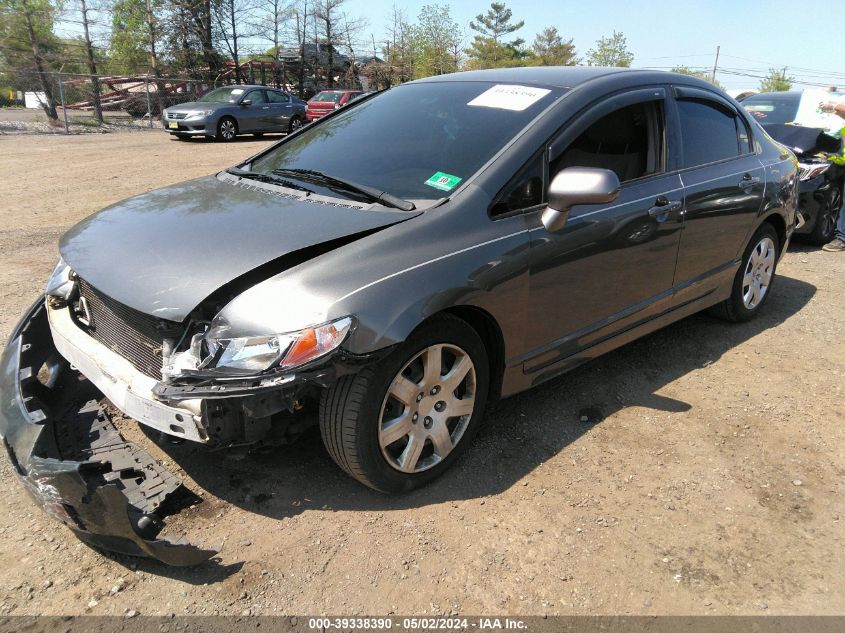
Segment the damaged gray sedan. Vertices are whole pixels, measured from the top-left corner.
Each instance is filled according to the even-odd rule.
[[[40,504],[89,543],[107,549],[189,566],[213,555],[215,550],[159,538],[165,516],[179,509],[187,491],[139,447],[125,441],[111,422],[105,401],[157,433],[215,447],[295,440],[314,419],[332,459],[352,477],[377,490],[396,493],[425,484],[445,471],[471,442],[489,400],[523,391],[633,339],[707,307],[736,322],[755,317],[769,297],[776,267],[793,231],[797,186],[795,158],[771,140],[737,104],[704,81],[668,73],[591,68],[534,68],[461,73],[414,82],[354,102],[227,171],[130,198],[83,220],[60,240],[61,258],[45,291],[14,330],[2,359],[0,432],[18,475]]]

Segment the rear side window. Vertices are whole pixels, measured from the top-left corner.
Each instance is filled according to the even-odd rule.
[[[290,97],[288,95],[278,92],[272,91],[268,91],[267,94],[271,103],[287,103],[290,101]]]
[[[737,114],[730,115],[723,107],[703,101],[687,100],[678,100],[678,107],[682,139],[682,146],[684,167],[693,167],[735,157],[748,151],[747,130]]]

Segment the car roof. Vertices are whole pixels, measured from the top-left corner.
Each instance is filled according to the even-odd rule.
[[[673,81],[693,79],[696,84],[700,81],[685,75],[656,71],[609,67],[573,66],[560,66],[556,67],[528,67],[493,69],[470,71],[434,76],[418,80],[412,83],[440,82],[447,81],[470,82],[474,81],[485,82],[520,83],[562,88],[571,88],[591,80],[615,74],[625,74],[629,76],[640,75],[647,80],[666,81],[666,74],[672,74]]]

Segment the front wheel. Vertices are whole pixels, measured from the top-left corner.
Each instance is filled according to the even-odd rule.
[[[477,333],[465,322],[453,316],[441,316],[423,325],[376,367],[365,369],[355,375],[342,377],[322,395],[320,405],[320,428],[324,443],[333,460],[350,475],[371,488],[385,492],[402,492],[424,485],[444,472],[467,447],[477,428],[487,400],[489,373],[487,351]]]
[[[732,293],[729,298],[712,308],[712,313],[727,320],[735,322],[744,322],[753,318],[760,310],[771,293],[771,287],[774,281],[779,249],[779,239],[777,233],[771,224],[764,222],[754,234],[745,251],[732,286]]]
[[[237,123],[232,117],[224,117],[218,122],[216,139],[219,140],[228,142],[234,140],[238,133],[238,128]]]

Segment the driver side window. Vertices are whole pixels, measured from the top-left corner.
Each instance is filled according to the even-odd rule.
[[[608,169],[616,173],[620,183],[662,172],[663,122],[662,101],[636,103],[611,112],[593,123],[558,156],[550,164],[550,178],[566,167],[588,167]]]
[[[246,99],[251,99],[252,106],[253,105],[266,103],[265,94],[264,90],[255,90],[247,94]]]

